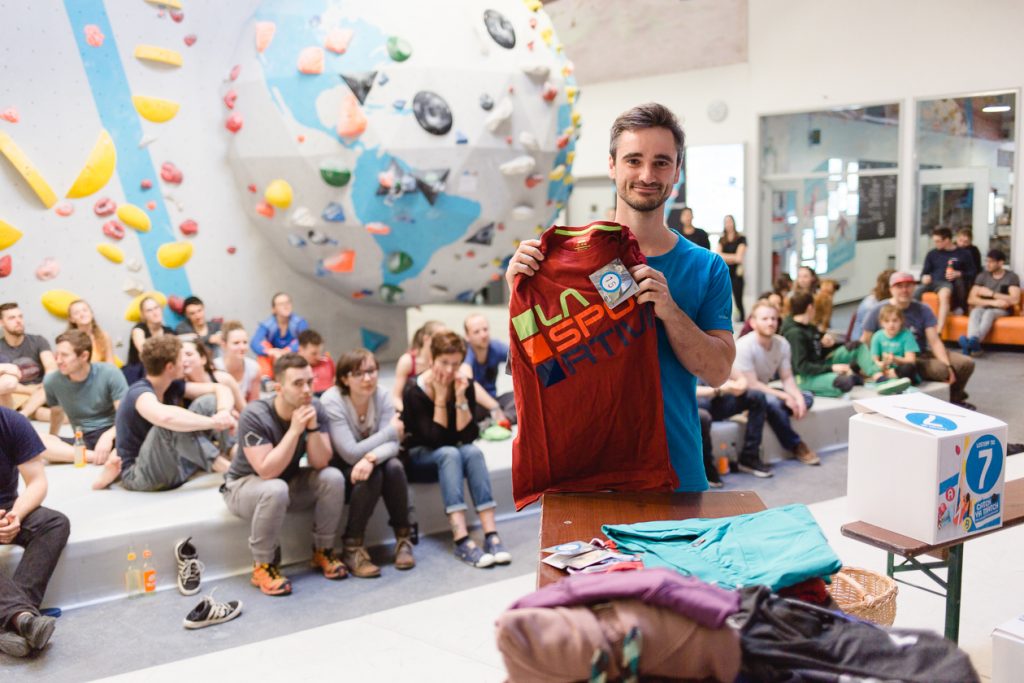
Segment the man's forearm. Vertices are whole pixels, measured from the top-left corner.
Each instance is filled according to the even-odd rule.
[[[47,482],[45,477],[39,477],[28,484],[15,501],[12,510],[18,517],[23,522],[27,516],[41,505],[47,494]]]
[[[692,374],[703,379],[709,386],[719,386],[728,379],[735,356],[735,345],[732,340],[711,335],[698,327],[682,310],[677,308],[675,313],[670,319],[663,319],[667,337],[677,360]]]
[[[215,389],[216,403],[217,411],[229,411],[235,406],[235,398],[231,388],[223,384],[217,383]]]

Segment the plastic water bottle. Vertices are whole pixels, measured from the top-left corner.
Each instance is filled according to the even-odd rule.
[[[74,467],[79,468],[85,467],[87,461],[86,456],[86,445],[84,441],[82,429],[78,428],[75,432],[75,438],[73,446],[74,454]]]
[[[129,597],[134,597],[140,595],[143,589],[142,582],[142,575],[135,563],[137,558],[134,548],[130,547],[127,554],[127,566],[125,574],[125,584],[126,592]]]
[[[152,554],[147,546],[143,552],[142,581],[143,591],[146,593],[152,593],[156,591],[157,575],[156,568],[152,565],[151,560]]]

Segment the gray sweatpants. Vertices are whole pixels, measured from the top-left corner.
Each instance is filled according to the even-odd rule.
[[[177,432],[161,427],[153,426],[144,440],[134,464],[122,473],[122,486],[126,489],[136,491],[158,491],[172,489],[180,486],[198,470],[210,471],[214,460],[220,452],[213,440],[226,444],[226,434],[211,430],[187,432]],[[200,397],[191,403],[188,410],[202,415],[211,416],[216,412],[216,397],[209,394]]]
[[[288,481],[277,478],[265,480],[254,474],[226,482],[223,492],[225,502],[229,510],[238,517],[251,520],[249,544],[255,563],[273,563],[287,510],[303,510],[314,506],[313,541],[316,548],[332,548],[343,511],[345,491],[344,477],[340,470],[330,466],[323,469],[302,468]]]
[[[971,309],[968,322],[967,337],[976,337],[982,341],[989,333],[996,319],[1009,315],[1006,309],[981,307],[979,306]]]

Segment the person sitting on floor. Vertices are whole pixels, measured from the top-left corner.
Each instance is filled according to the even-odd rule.
[[[221,330],[222,324],[220,320],[213,320],[207,321],[204,302],[198,297],[190,296],[184,300],[182,312],[185,318],[176,326],[175,333],[184,341],[198,341],[204,345],[210,350],[213,357],[218,357],[222,356],[223,335]]]
[[[69,537],[70,523],[65,515],[42,505],[47,493],[47,484],[43,455],[45,447],[29,420],[12,409],[0,406],[0,547],[13,544],[25,549],[12,576],[0,572],[0,652],[15,657],[25,657],[44,648],[51,638],[56,622],[54,617],[40,615],[39,608],[51,577]],[[19,496],[18,488],[19,473],[24,482],[24,487]]]
[[[754,332],[737,341],[735,366],[746,378],[749,390],[759,391],[766,396],[766,419],[783,447],[792,452],[800,462],[809,465],[820,465],[820,458],[802,440],[792,427],[790,418],[802,419],[808,412],[813,404],[813,393],[799,390],[793,375],[791,363],[791,349],[788,341],[776,333],[779,316],[778,310],[768,303],[757,303],[752,311]],[[768,384],[778,375],[783,387],[778,389]]]
[[[287,293],[279,292],[272,297],[272,314],[258,324],[250,343],[251,349],[256,355],[263,377],[273,377],[273,366],[276,359],[288,353],[298,352],[298,334],[309,327],[305,319],[294,313],[291,297]]]
[[[775,307],[777,311],[781,311],[783,307],[783,297],[774,291],[767,291],[760,294],[754,303],[767,303]],[[738,338],[746,335],[753,331],[752,320],[753,316],[751,312],[746,319],[737,337]]]
[[[174,331],[169,327],[164,325],[163,308],[157,300],[151,297],[145,297],[139,303],[139,309],[141,321],[132,328],[130,336],[128,359],[127,364],[121,369],[130,385],[144,377],[145,371],[140,355],[145,341],[151,338],[166,335],[173,335]]]
[[[325,391],[334,386],[335,378],[335,363],[329,352],[325,352],[323,340],[320,334],[310,328],[301,332],[298,337],[298,353],[308,361],[314,374],[314,395],[320,397]]]
[[[109,363],[117,365],[118,361],[114,353],[111,337],[96,322],[92,308],[85,300],[80,299],[72,302],[68,309],[68,330],[79,330],[87,334],[92,341],[92,350],[91,361]]]
[[[921,351],[916,360],[916,369],[919,376],[924,380],[941,381],[950,384],[950,402],[974,410],[974,405],[967,402],[966,386],[974,370],[974,361],[968,356],[947,350],[939,336],[936,318],[929,306],[912,299],[915,280],[909,273],[895,272],[890,278],[891,298],[885,302],[894,305],[902,310],[904,317],[904,326],[913,333]],[[864,323],[863,342],[870,343],[871,335],[880,327],[878,317],[881,305],[870,313]]]
[[[223,384],[186,382],[183,377],[182,342],[172,334],[150,337],[143,345],[141,356],[145,377],[130,385],[116,412],[116,436],[117,454],[109,458],[93,488],[105,488],[120,476],[123,488],[134,491],[160,491],[178,487],[197,471],[225,471],[229,462],[224,456],[231,444],[227,432],[235,428],[236,420],[232,413],[234,398],[229,388]],[[187,409],[181,406],[186,399],[192,401]]]
[[[401,355],[397,362],[395,372],[395,381],[392,391],[392,399],[397,411],[401,414],[403,407],[403,394],[407,381],[416,378],[431,365],[430,350],[431,340],[434,334],[446,329],[443,323],[436,321],[426,321],[413,335],[409,350]]]
[[[247,403],[235,379],[225,371],[216,369],[212,362],[211,351],[204,343],[197,341],[182,341],[182,359],[183,377],[186,382],[203,383],[217,383],[225,385],[231,392],[233,397],[233,409],[237,415],[243,410]],[[188,408],[188,403],[184,406]]]
[[[344,563],[334,555],[333,545],[344,507],[345,488],[343,472],[330,465],[332,454],[328,432],[329,424],[326,412],[312,392],[313,374],[306,359],[296,353],[287,353],[278,357],[274,364],[276,395],[249,403],[239,421],[239,451],[233,459],[221,489],[226,505],[232,514],[251,522],[249,544],[254,564],[251,583],[267,595],[277,596],[291,594],[291,581],[280,573],[280,538],[287,511],[313,508],[313,564],[327,579],[338,580],[348,576]],[[308,466],[300,466],[303,456],[307,458]]]
[[[20,374],[17,385],[10,393],[0,397],[7,406],[17,410],[30,419],[45,421],[49,419],[49,411],[45,405],[45,394],[42,382],[45,374],[56,370],[56,365],[49,343],[42,335],[26,334],[23,314],[17,303],[10,302],[0,305],[0,324],[4,330],[0,341],[0,361],[12,364],[18,367]]]
[[[973,281],[976,274],[973,255],[968,250],[959,248],[954,244],[951,229],[939,226],[932,230],[934,248],[927,253],[925,257],[920,283],[913,293],[913,299],[919,302],[925,292],[936,292],[939,300],[939,310],[937,320],[937,327],[940,332],[945,329],[946,320],[951,310],[965,306],[968,287],[967,283]]]
[[[1015,306],[1019,305],[1021,298],[1021,285],[1019,276],[1005,268],[1006,254],[998,249],[991,249],[987,255],[984,271],[977,277],[968,297],[968,302],[971,307],[969,317],[967,334],[959,337],[959,346],[965,355],[980,355],[982,340],[986,338],[997,319],[1011,314]]]
[[[57,436],[66,415],[73,429],[81,429],[86,447],[86,461],[98,465],[104,465],[114,449],[116,410],[129,388],[124,376],[113,364],[90,361],[94,343],[85,332],[74,329],[60,334],[56,340],[55,354],[57,371],[47,374],[44,380],[46,401],[50,407],[50,433],[43,438],[47,448],[45,456],[49,462],[74,462],[74,439]]]
[[[214,369],[226,371],[237,383],[247,403],[260,398],[261,372],[258,363],[247,355],[249,350],[249,339],[244,327],[239,321],[227,321],[222,328],[222,333],[224,337],[224,352],[222,356],[213,360]]]
[[[343,537],[343,561],[354,576],[364,578],[380,576],[380,568],[373,563],[364,545],[366,526],[379,500],[383,497],[396,538],[394,561],[396,569],[407,570],[416,566],[412,548],[408,486],[405,468],[398,457],[404,426],[397,414],[386,390],[378,385],[379,365],[371,351],[357,349],[340,356],[336,373],[336,385],[325,392],[321,399],[328,418],[329,431],[335,454],[332,465],[339,468],[351,484],[348,516]]]
[[[513,391],[498,396],[496,385],[500,365],[507,360],[509,349],[507,344],[491,338],[489,323],[486,317],[481,314],[471,314],[464,319],[464,329],[468,346],[465,362],[469,367],[475,383],[474,391],[478,409],[475,418],[480,421],[489,417],[497,423],[507,419],[511,425],[516,423],[516,417]]]
[[[870,347],[873,359],[888,378],[905,378],[916,385],[918,381],[915,365],[920,348],[913,334],[903,326],[904,322],[903,310],[890,304],[884,304],[877,315],[881,328],[872,335]]]
[[[853,324],[849,338],[851,340],[858,340],[862,337],[864,321],[873,308],[890,297],[889,284],[889,278],[895,270],[887,268],[877,275],[875,287],[859,304],[854,315]]]
[[[756,477],[765,478],[773,476],[770,467],[761,461],[760,452],[768,402],[763,392],[750,389],[745,375],[734,365],[728,380],[716,389],[701,383],[695,388],[701,421],[705,468],[708,475],[709,482],[713,488],[721,488],[721,480],[713,459],[711,436],[711,422],[724,420],[748,410],[744,441],[738,458],[737,469],[741,472],[752,474]]]
[[[433,335],[430,346],[431,365],[425,372],[407,382],[403,397],[404,409],[402,416],[408,438],[409,458],[412,466],[420,470],[437,468],[442,497],[454,540],[456,557],[473,566],[480,568],[510,563],[511,557],[498,536],[495,521],[495,502],[492,496],[490,479],[483,453],[473,442],[479,435],[478,425],[473,419],[475,396],[471,389],[472,379],[461,371],[466,350],[462,338],[448,330]],[[471,496],[485,535],[483,550],[469,538],[466,520],[463,480],[468,481]]]

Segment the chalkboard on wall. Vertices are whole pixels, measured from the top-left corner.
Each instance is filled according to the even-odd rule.
[[[894,238],[896,227],[897,175],[885,175],[883,176],[861,176],[859,180],[859,205],[857,225],[857,240],[861,241]]]

